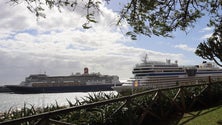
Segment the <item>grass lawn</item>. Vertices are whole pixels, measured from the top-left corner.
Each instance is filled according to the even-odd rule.
[[[222,105],[215,107],[199,111],[187,113],[184,114],[182,119],[180,120],[178,125],[222,125]]]

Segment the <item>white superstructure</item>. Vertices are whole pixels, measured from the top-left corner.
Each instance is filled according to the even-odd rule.
[[[121,85],[120,80],[119,82],[119,77],[115,75],[102,75],[99,73],[93,73],[89,74],[88,72],[88,68],[84,68],[84,73],[82,74],[78,73],[67,76],[48,76],[45,74],[33,74],[27,77],[26,77],[25,81],[21,82],[20,86],[38,87],[44,87],[63,86],[71,86],[88,85],[110,85],[108,84],[117,85]]]
[[[217,67],[212,63],[204,61],[202,64],[193,66],[178,66],[178,61],[176,61],[172,63],[171,60],[166,60],[166,62],[154,61],[147,61],[147,59],[145,59],[141,61],[143,62],[139,64],[138,64],[134,67],[132,72],[134,75],[134,77],[130,79],[128,83],[128,88],[134,89],[135,88],[146,88],[150,89],[157,88],[169,87],[173,86],[191,84],[205,83],[209,82],[222,80],[222,69],[221,69]],[[117,88],[113,88],[118,91],[127,87],[121,86]]]

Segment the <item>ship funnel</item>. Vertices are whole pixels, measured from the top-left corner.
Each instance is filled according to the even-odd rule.
[[[86,66],[84,69],[84,74],[89,74],[88,69]]]
[[[171,60],[170,59],[166,59],[166,63],[169,64],[170,64]]]
[[[178,62],[179,61],[175,60],[175,64],[178,64]]]

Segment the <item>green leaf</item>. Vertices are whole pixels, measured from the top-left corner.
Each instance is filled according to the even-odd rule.
[[[85,29],[89,29],[93,27],[87,25],[90,25],[87,23],[85,23],[81,26]]]

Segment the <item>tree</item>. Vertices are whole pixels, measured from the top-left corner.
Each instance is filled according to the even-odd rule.
[[[222,17],[220,13],[222,2],[221,0],[162,0],[130,0],[122,9],[120,12],[120,18],[116,25],[121,25],[121,23],[124,19],[133,29],[125,34],[132,36],[130,37],[135,40],[137,34],[142,34],[148,36],[154,35],[167,37],[171,37],[172,32],[178,29],[185,31],[189,27],[194,27],[194,23],[200,18],[206,15],[210,15],[209,21],[209,25],[212,26]],[[82,1],[86,3],[82,6],[86,12],[85,16],[88,21],[83,24],[83,28],[87,29],[91,28],[90,23],[95,23],[97,22],[94,16],[96,13],[100,13],[100,8],[101,0],[25,0],[25,1],[27,4],[27,8],[32,12],[38,17],[47,17],[44,13],[44,5],[50,8],[56,7],[60,10],[61,7],[67,7],[75,9]],[[11,2],[16,3],[20,3],[24,0],[10,0]],[[104,0],[108,2],[113,2],[110,0]]]
[[[130,0],[122,9],[120,12],[120,18],[116,25],[121,25],[121,22],[125,20],[132,27],[130,31],[125,34],[128,35],[135,41],[137,34],[140,34],[148,36],[154,35],[167,37],[171,37],[172,32],[178,29],[184,31],[186,31],[187,28],[194,27],[195,22],[199,19],[207,15],[209,18],[208,22],[208,26],[215,26],[215,32],[213,36],[207,40],[209,42],[204,42],[199,45],[195,53],[205,59],[214,60],[218,65],[222,66],[218,61],[222,62],[221,35],[221,25],[218,27],[221,23],[222,15],[222,0]],[[56,7],[60,10],[61,7],[71,7],[75,11],[76,6],[82,2],[85,2],[83,8],[85,8],[86,14],[85,16],[87,20],[82,27],[86,29],[91,28],[90,23],[97,23],[95,16],[96,13],[100,13],[100,8],[101,0],[25,0],[27,4],[27,8],[32,12],[38,17],[45,17],[43,4],[50,8]],[[16,4],[24,0],[10,0],[12,2]],[[110,0],[104,0],[108,2],[113,2]]]
[[[206,40],[208,41],[205,41],[199,44],[195,52],[196,54],[204,59],[207,59],[212,60],[217,64],[222,67],[222,63],[219,62],[222,62],[222,22],[220,22],[215,29],[215,30],[211,37]]]

